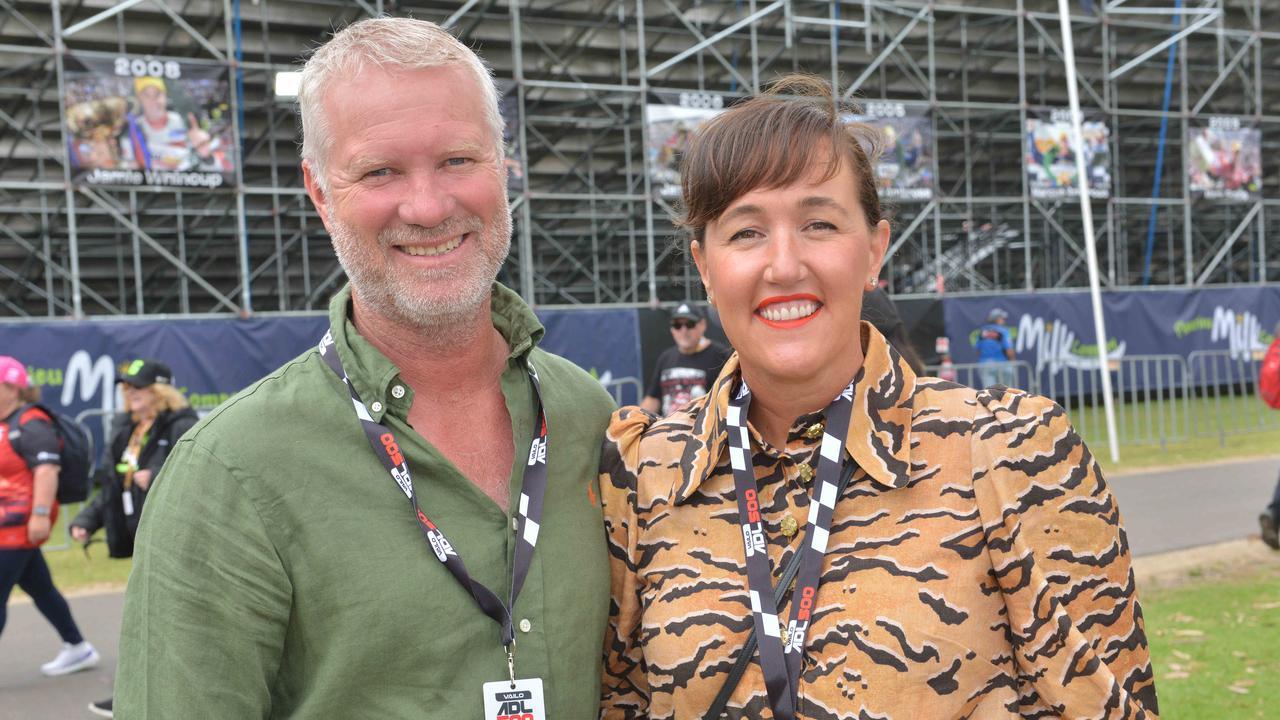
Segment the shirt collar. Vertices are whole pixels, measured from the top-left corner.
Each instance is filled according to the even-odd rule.
[[[904,359],[869,322],[862,321],[860,334],[864,352],[864,362],[856,377],[853,409],[845,446],[847,452],[875,483],[888,490],[904,487],[909,483],[912,407],[916,376]],[[694,416],[691,431],[694,438],[681,463],[690,470],[676,484],[672,494],[677,505],[688,500],[718,465],[727,445],[727,409],[737,384],[739,373],[738,357],[735,352],[708,394],[708,400]]]
[[[351,289],[349,284],[331,298],[329,309],[329,321],[336,350],[351,381],[375,421],[379,420],[392,400],[388,389],[399,380],[399,369],[356,330],[352,317],[352,302]],[[494,282],[491,291],[491,318],[494,326],[506,340],[509,348],[508,360],[522,362],[543,337],[545,330],[533,312],[516,293],[498,282]],[[372,404],[379,400],[383,408],[374,412]],[[411,392],[403,397],[411,399]]]

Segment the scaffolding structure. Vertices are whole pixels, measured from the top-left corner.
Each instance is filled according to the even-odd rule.
[[[477,0],[407,3],[373,0],[0,0],[0,318],[305,311],[320,309],[344,279],[323,228],[302,188],[295,103],[274,93],[275,73],[287,71],[334,28],[379,12],[444,23],[478,51],[509,84],[520,121],[513,140],[525,177],[511,193],[516,236],[504,278],[535,305],[648,304],[700,298],[701,289],[669,218],[676,208],[655,194],[647,168],[648,105],[674,93],[695,104],[726,104],[757,91],[780,75],[801,70],[827,77],[844,97],[866,104],[884,101],[929,110],[933,131],[931,200],[893,202],[894,231],[883,277],[898,294],[1019,291],[1084,287],[1086,280],[1078,200],[1032,197],[1024,160],[1028,116],[1067,104],[1055,0],[996,0],[980,3],[868,0]],[[1109,127],[1111,192],[1093,204],[1104,289],[1266,283],[1279,274],[1280,209],[1280,31],[1280,6],[1262,0],[1077,0],[1071,17],[1082,104]],[[232,122],[243,152],[232,187],[205,190],[73,184],[63,129],[65,59],[78,55],[177,58],[223,64],[233,79]],[[1195,200],[1186,178],[1191,132],[1210,117],[1237,117],[1262,129],[1262,197],[1243,202]],[[1162,119],[1167,127],[1160,183],[1154,187]]]

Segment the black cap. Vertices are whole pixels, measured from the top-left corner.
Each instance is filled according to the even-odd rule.
[[[695,321],[700,321],[704,318],[699,307],[686,303],[682,303],[673,310],[671,314],[671,319],[685,319]]]
[[[142,359],[132,361],[119,372],[116,378],[117,382],[125,383],[138,388],[146,387],[155,384],[172,384],[173,374],[168,366],[158,361]]]

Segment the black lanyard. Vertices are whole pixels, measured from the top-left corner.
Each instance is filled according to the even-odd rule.
[[[422,532],[435,555],[486,614],[502,627],[502,643],[508,654],[508,667],[514,683],[513,654],[515,632],[511,613],[528,573],[538,536],[547,481],[547,429],[538,376],[531,362],[527,367],[534,392],[536,424],[517,511],[517,536],[509,601],[505,603],[487,587],[471,578],[462,560],[441,529],[432,522],[420,508],[406,461],[391,430],[384,425],[373,420],[344,369],[329,330],[317,346],[322,357],[348,388],[354,408],[374,452],[397,485],[409,500]]]
[[[760,658],[770,705],[777,720],[793,720],[796,710],[799,679],[806,637],[816,599],[835,504],[839,494],[840,474],[844,461],[844,446],[853,405],[854,386],[852,382],[826,409],[826,425],[821,444],[819,466],[810,502],[804,542],[798,552],[802,553],[788,625],[785,631],[780,628],[772,582],[772,570],[760,515],[747,419],[752,395],[745,381],[741,381],[739,391],[729,405],[727,415],[730,457],[735,483],[745,554],[749,595],[759,647]]]

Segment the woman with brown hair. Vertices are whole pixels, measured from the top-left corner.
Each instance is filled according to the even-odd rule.
[[[59,512],[56,496],[61,462],[61,444],[49,415],[44,410],[31,405],[39,400],[39,388],[31,385],[24,365],[12,357],[0,356],[0,632],[5,626],[7,600],[14,586],[22,588],[62,638],[62,649],[54,659],[40,667],[43,673],[54,677],[97,666],[100,658],[97,651],[81,634],[66,601],[54,584],[40,546],[48,539]]]
[[[713,118],[691,142],[682,164],[684,225],[698,272],[736,352],[707,396],[660,420],[633,407],[616,412],[608,432],[601,485],[612,564],[612,600],[603,679],[603,718],[836,718],[1155,717],[1157,699],[1119,511],[1092,456],[1055,403],[1017,390],[979,391],[917,374],[869,323],[859,321],[863,291],[874,286],[891,229],[881,212],[873,171],[876,137],[870,127],[855,123],[821,80],[797,75]]]

